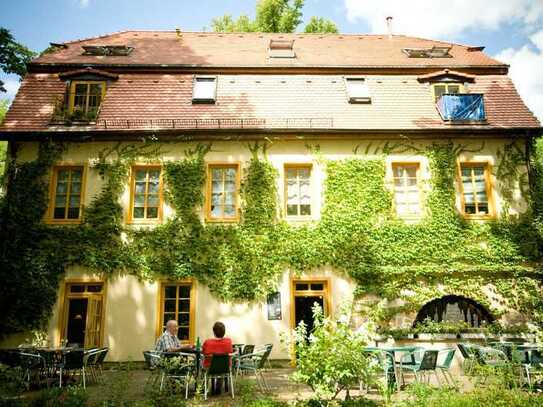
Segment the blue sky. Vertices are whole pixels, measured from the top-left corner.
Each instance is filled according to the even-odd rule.
[[[393,31],[398,34],[408,34],[475,45],[485,45],[488,53],[511,64],[511,75],[523,97],[534,111],[543,119],[543,0],[305,0],[304,19],[308,20],[311,15],[324,16],[335,21],[342,33],[385,33],[385,16],[394,16]],[[211,18],[227,13],[235,16],[242,14],[254,15],[255,0],[202,0],[196,1],[174,0],[11,0],[3,5],[0,17],[0,25],[9,28],[18,40],[37,52],[45,49],[50,42],[60,42],[128,29],[148,29],[171,30],[178,27],[186,31],[200,31],[210,27]],[[17,78],[0,76],[7,83],[8,95],[0,95],[12,98],[18,86]]]

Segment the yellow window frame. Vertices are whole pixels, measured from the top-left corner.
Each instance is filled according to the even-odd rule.
[[[284,180],[283,184],[284,204],[284,208],[283,208],[286,219],[308,219],[312,217],[314,208],[313,201],[314,194],[313,187],[313,165],[310,163],[302,163],[296,164],[288,163],[284,165]],[[288,201],[288,185],[287,170],[290,169],[309,169],[309,178],[310,186],[309,186],[311,194],[310,201],[310,215],[300,215],[300,205],[298,205],[298,215],[288,215],[287,209]],[[297,176],[297,181],[299,186],[299,176]]]
[[[151,164],[140,164],[131,166],[130,185],[130,204],[128,210],[127,223],[136,224],[156,224],[162,222],[163,202],[163,170],[161,165]],[[135,175],[137,170],[144,170],[148,171],[154,169],[160,171],[159,180],[159,190],[158,194],[159,198],[157,218],[134,218],[134,206],[136,179]],[[146,214],[149,182],[148,179],[148,172],[146,178],[145,190],[144,211]]]
[[[491,164],[487,161],[477,162],[471,162],[463,161],[457,163],[457,180],[460,192],[460,202],[461,206],[460,211],[463,217],[467,219],[493,219],[495,216],[495,205],[493,197],[493,189],[491,176],[492,172]],[[462,168],[484,167],[485,191],[487,196],[488,214],[467,214],[465,211],[465,202],[464,189],[462,179]],[[474,199],[477,206],[475,188],[474,189]],[[472,173],[472,183],[474,182]]]
[[[398,217],[402,219],[419,219],[423,217],[424,211],[424,205],[423,194],[421,184],[421,163],[418,161],[404,161],[400,162],[391,162],[392,177],[391,178],[392,182],[392,186],[393,198],[392,205],[393,213]],[[396,200],[396,189],[394,171],[395,167],[406,167],[404,166],[416,167],[416,184],[418,192],[420,213],[411,215],[401,215],[397,213]]]
[[[434,82],[436,83],[432,83],[431,87],[432,97],[435,103],[438,99],[436,96],[436,87],[441,86],[445,86],[445,90],[444,94],[449,93],[449,86],[458,86],[459,88],[459,93],[465,93],[466,89],[464,84],[459,82]]]
[[[46,223],[55,224],[77,224],[82,222],[82,211],[83,213],[85,195],[87,166],[82,164],[59,164],[52,167],[52,174],[50,178],[49,191],[49,196],[48,209],[46,213],[45,220]],[[81,182],[79,216],[77,219],[70,219],[66,218],[58,219],[54,219],[54,211],[56,199],[56,190],[59,170],[75,170],[76,169],[82,169]],[[70,175],[66,197],[66,208],[68,208],[69,202],[71,195],[71,171],[70,171]]]
[[[240,196],[239,198],[240,190],[240,176],[241,166],[239,162],[229,163],[231,162],[221,162],[217,163],[208,163],[207,167],[206,180],[205,207],[205,218],[207,222],[220,222],[224,223],[231,222],[238,222],[240,217]],[[219,168],[223,169],[230,168],[236,168],[235,195],[235,216],[231,217],[218,217],[212,216],[211,210],[212,200],[212,169]]]
[[[164,280],[160,282],[159,287],[158,304],[157,309],[158,311],[155,338],[158,339],[163,332],[163,328],[167,321],[163,321],[165,309],[165,294],[166,286],[176,286],[176,303],[175,318],[179,326],[179,321],[177,321],[179,312],[178,308],[179,306],[179,286],[190,286],[190,291],[189,326],[189,341],[182,341],[182,343],[189,343],[194,344],[195,338],[195,333],[196,319],[195,321],[196,282],[190,279],[188,280],[182,280],[178,281]]]
[[[75,80],[70,82],[69,103],[69,107],[68,109],[69,113],[73,113],[74,109],[75,97],[75,89],[78,84],[86,84],[87,86],[85,108],[84,112],[87,113],[89,108],[89,102],[90,94],[89,90],[91,84],[102,84],[102,91],[100,103],[97,107],[98,110],[105,97],[106,91],[106,81],[89,81]]]

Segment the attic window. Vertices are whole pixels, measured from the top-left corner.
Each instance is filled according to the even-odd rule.
[[[371,96],[366,82],[364,78],[352,78],[347,77],[345,80],[346,87],[349,103],[371,103]]]
[[[452,47],[448,46],[434,46],[431,48],[404,48],[403,51],[409,58],[449,58],[453,56],[448,53]]]
[[[271,58],[296,58],[296,55],[293,49],[294,40],[270,40],[268,52],[268,56]]]
[[[123,45],[85,45],[81,47],[84,49],[83,55],[104,56],[128,56],[134,49],[134,47]]]
[[[193,92],[192,103],[208,103],[213,104],[216,100],[216,92],[217,78],[214,76],[195,76],[193,84]]]

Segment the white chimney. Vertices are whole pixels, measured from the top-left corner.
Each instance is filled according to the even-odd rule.
[[[392,37],[392,25],[393,17],[391,16],[389,16],[386,18],[387,26],[388,36],[390,40]]]

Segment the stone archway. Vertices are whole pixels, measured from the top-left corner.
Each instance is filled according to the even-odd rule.
[[[420,323],[427,319],[437,322],[465,322],[472,327],[479,327],[482,325],[492,323],[495,319],[484,306],[471,299],[465,297],[453,295],[449,295],[431,301],[425,304],[418,313],[413,325]]]

